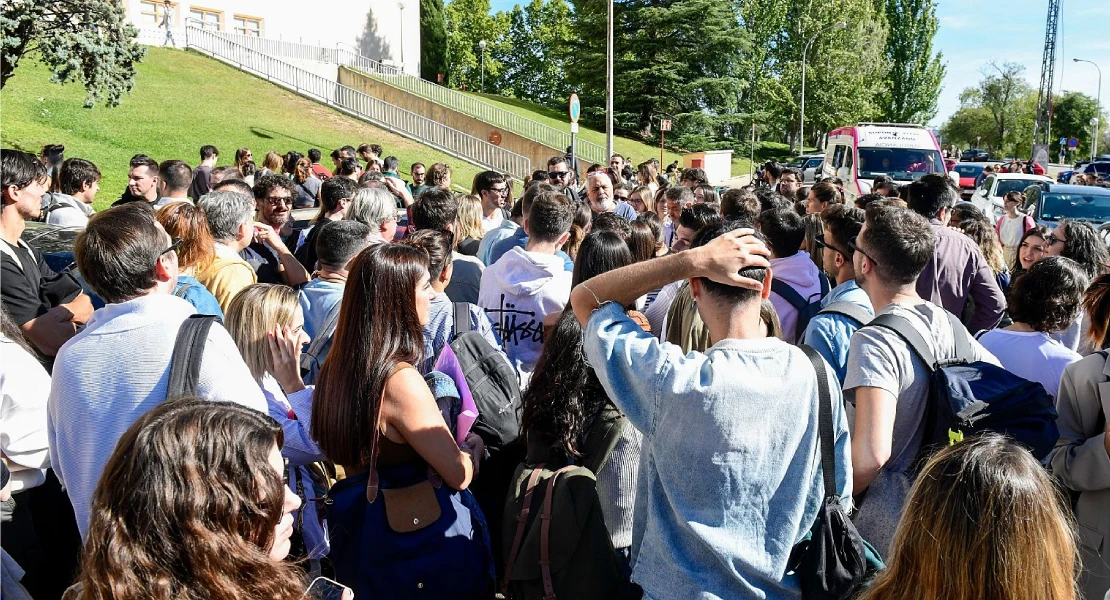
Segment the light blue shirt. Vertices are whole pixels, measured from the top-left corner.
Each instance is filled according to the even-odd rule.
[[[644,588],[646,598],[718,599],[754,598],[798,600],[801,591],[796,576],[786,574],[790,551],[812,526],[824,497],[818,446],[817,379],[809,360],[801,350],[775,338],[722,340],[704,353],[683,354],[677,346],[661,342],[632,321],[616,303],[607,303],[592,314],[584,333],[586,355],[609,396],[644,436],[633,532],[633,580]],[[828,382],[833,404],[837,488],[842,498],[851,501],[850,441],[839,386],[830,375]]]
[[[846,373],[851,335],[860,328],[861,324],[841,314],[816,314],[810,321],[805,332],[803,343],[815,349],[832,367],[839,382],[843,383]],[[833,288],[821,302],[822,310],[835,302],[851,302],[863,308],[873,316],[873,309],[869,298],[853,279]]]
[[[198,314],[213,315],[223,319],[224,315],[215,296],[194,277],[186,275],[179,275],[174,291],[174,295],[182,298],[194,306]]]
[[[425,360],[420,369],[422,375],[430,372],[443,348],[452,341],[454,332],[454,304],[445,293],[439,293],[431,301],[429,311],[429,323],[423,327],[424,338]],[[479,333],[499,353],[504,356],[501,342],[484,310],[475,304],[468,304],[468,310],[471,322],[471,330]]]
[[[299,301],[304,317],[304,330],[311,340],[315,340],[323,328],[331,311],[341,302],[344,291],[343,284],[314,279],[303,286],[299,292]],[[317,355],[317,363],[322,365],[333,343],[328,339]],[[304,377],[306,384],[313,384],[318,373],[314,369]]]
[[[480,243],[477,257],[487,266],[492,264],[490,259],[493,248],[497,243],[512,236],[519,226],[509,219],[505,219],[498,227],[486,233],[483,237]]]
[[[505,254],[515,247],[525,248],[528,240],[528,236],[523,227],[519,227],[511,236],[500,241],[492,247],[489,256],[490,264],[494,264]],[[560,250],[555,254],[564,260],[564,267],[566,271],[573,272],[574,264],[573,260],[564,251]]]

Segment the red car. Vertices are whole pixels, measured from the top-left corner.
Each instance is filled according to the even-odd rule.
[[[954,171],[957,163],[956,159],[944,158],[945,170],[946,172],[950,172]]]
[[[1026,173],[1026,164],[1019,161],[1015,161],[1002,164],[997,171],[1007,173]],[[1046,172],[1043,166],[1038,163],[1032,163],[1032,174],[1039,175],[1045,175]]]
[[[961,189],[961,196],[965,198],[970,198],[976,187],[976,182],[978,178],[984,171],[984,167],[981,165],[961,163],[955,166],[953,170],[957,172],[959,176],[959,186]]]

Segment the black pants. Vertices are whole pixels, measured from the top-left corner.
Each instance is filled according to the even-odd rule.
[[[75,579],[81,547],[81,542],[72,506],[52,470],[48,470],[45,484],[12,495],[14,506],[10,520],[0,524],[0,546],[27,572],[22,582],[29,594],[37,600],[58,600]]]

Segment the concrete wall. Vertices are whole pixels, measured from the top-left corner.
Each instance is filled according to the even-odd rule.
[[[367,57],[396,66],[403,66],[405,72],[419,76],[420,54],[419,0],[317,0],[308,4],[287,0],[172,0],[170,25],[174,30],[174,41],[179,48],[184,45],[184,28],[193,11],[202,9],[219,20],[219,31],[236,34],[236,18],[250,18],[259,21],[261,37],[327,47],[356,47]],[[165,9],[162,0],[122,0],[129,21],[140,29],[139,42],[160,45],[165,41],[165,31],[162,27]]]
[[[530,158],[532,166],[531,170],[546,168],[547,160],[553,156],[564,153],[562,149],[552,148],[508,131],[496,127],[464,114],[403,90],[394,87],[360,73],[341,66],[339,70],[339,83],[360,91],[478,138],[489,141],[493,133],[500,135],[500,147]]]

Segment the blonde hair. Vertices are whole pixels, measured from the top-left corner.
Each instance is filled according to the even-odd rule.
[[[639,194],[645,206],[645,212],[656,212],[655,207],[655,192],[647,185],[641,185],[634,188],[630,194]]]
[[[260,383],[265,375],[273,371],[273,363],[267,338],[268,333],[276,326],[292,326],[296,311],[299,307],[298,294],[293,289],[283,285],[269,284],[252,284],[240,291],[232,300],[226,314],[227,329],[239,350],[253,377]]]
[[[458,206],[456,239],[461,241],[470,238],[482,240],[483,234],[481,225],[482,211],[481,202],[477,195],[463,194],[457,197]]]
[[[942,449],[929,460],[912,488],[894,538],[886,568],[862,595],[859,600],[1074,600],[1077,596],[1075,580],[1077,573],[1077,552],[1074,528],[1067,503],[1044,469],[1028,451],[999,435],[985,434]]]
[[[268,169],[276,174],[280,174],[283,166],[283,160],[280,154],[274,151],[269,151],[265,156],[263,162],[263,168]]]

